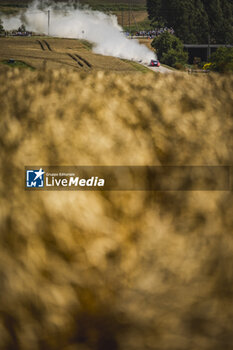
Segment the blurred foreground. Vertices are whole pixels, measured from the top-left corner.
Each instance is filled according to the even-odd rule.
[[[233,134],[232,99],[233,77],[213,76],[196,77],[179,74],[163,76],[153,74],[121,76],[99,72],[92,75],[80,74],[63,70],[34,72],[16,71],[3,72],[0,77],[0,141],[1,145],[0,170],[0,278],[1,290],[0,313],[0,349],[9,350],[115,350],[119,349],[188,350],[231,350],[233,342],[232,326],[233,272],[233,201],[232,192],[34,192],[24,192],[24,165],[231,165],[233,157]]]

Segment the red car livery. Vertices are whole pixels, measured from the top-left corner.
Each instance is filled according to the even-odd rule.
[[[150,66],[159,67],[160,67],[160,62],[157,60],[152,59],[150,63]]]

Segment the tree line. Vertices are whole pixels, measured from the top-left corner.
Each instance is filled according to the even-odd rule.
[[[152,22],[153,25],[173,27],[177,36],[185,43],[207,43],[209,39],[211,43],[226,44],[233,44],[233,0],[147,0],[147,7],[149,18]]]

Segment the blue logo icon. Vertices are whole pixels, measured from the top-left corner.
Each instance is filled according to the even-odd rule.
[[[44,187],[44,174],[45,172],[41,169],[39,170],[27,170],[26,173],[26,187],[28,187],[33,188],[31,187],[37,188]]]

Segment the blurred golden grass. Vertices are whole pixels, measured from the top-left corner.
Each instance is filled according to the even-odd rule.
[[[232,328],[233,268],[233,201],[231,192],[177,192],[163,193],[141,192],[24,192],[24,165],[35,165],[206,165],[231,164],[233,159],[232,76],[214,76],[194,77],[181,74],[171,75],[139,74],[122,76],[103,72],[88,75],[61,70],[32,72],[15,70],[9,70],[0,75],[0,150],[0,233],[0,276],[1,290],[0,313],[0,349],[9,350],[58,350],[115,350],[119,349],[188,350],[230,350],[233,342]]]

